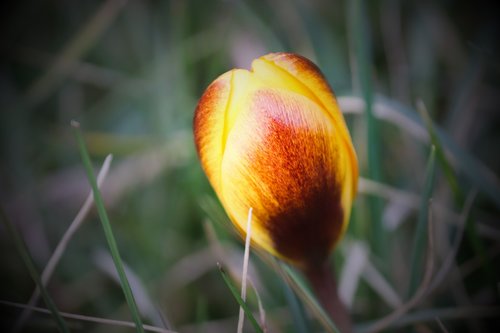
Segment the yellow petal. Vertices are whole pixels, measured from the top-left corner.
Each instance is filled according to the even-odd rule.
[[[358,176],[357,161],[347,128],[332,91],[315,65],[305,58],[293,54],[275,53],[254,60],[251,71],[236,69],[222,75],[209,86],[201,98],[195,113],[194,130],[196,147],[204,170],[227,213],[240,232],[244,235],[248,208],[254,207],[252,242],[278,256],[303,266],[320,264],[327,258],[330,251],[346,230]]]

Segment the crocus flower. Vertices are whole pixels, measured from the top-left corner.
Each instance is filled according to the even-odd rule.
[[[358,173],[357,159],[348,130],[333,93],[321,72],[311,61],[299,55],[288,53],[271,53],[253,61],[251,70],[234,69],[221,75],[206,89],[197,106],[194,118],[194,133],[196,148],[203,168],[213,188],[234,225],[244,236],[249,207],[253,208],[251,243],[303,268],[324,264],[330,252],[347,229],[352,202],[356,192]]]

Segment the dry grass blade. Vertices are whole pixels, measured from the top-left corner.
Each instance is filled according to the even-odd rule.
[[[440,319],[436,317],[436,319],[435,319],[439,326],[442,332],[447,333],[448,333],[448,331]]]
[[[246,233],[245,248],[243,266],[242,278],[241,297],[243,301],[246,301],[246,288],[247,280],[248,266],[250,247],[252,224],[251,226],[252,216],[252,208],[250,207],[248,212],[248,216]],[[239,314],[239,318],[237,332],[242,333],[243,329],[244,319],[244,309],[240,306]]]
[[[180,260],[172,265],[167,274],[167,276],[164,280],[166,285],[168,285],[170,290],[175,291],[191,283],[213,269],[214,256],[213,251],[210,247],[204,247],[204,248],[189,254],[180,259]]]
[[[137,82],[137,84],[140,84],[139,79],[128,78],[125,73],[109,68],[88,62],[80,60],[73,61],[73,65],[71,69],[71,73],[68,73],[68,77],[73,80],[83,83],[105,88],[110,87],[124,80]],[[29,47],[22,47],[14,52],[12,60],[18,62],[23,65],[33,67],[37,69],[44,70],[49,66],[55,62],[56,56],[50,53]]]
[[[400,318],[390,326],[393,328],[399,328],[414,324],[427,322],[431,322],[438,318],[442,320],[458,320],[478,318],[500,318],[500,307],[484,306],[461,306],[463,307],[439,308],[430,308],[417,311]]]
[[[149,295],[147,289],[136,272],[123,260],[123,265],[133,293],[138,308],[141,315],[145,317],[153,324],[158,327],[162,326],[165,327],[164,318],[169,323],[168,319],[161,315],[154,302]],[[120,285],[120,278],[114,265],[111,255],[104,249],[97,249],[93,255],[93,261],[99,270],[114,281],[118,285]]]
[[[101,6],[97,12],[81,30],[64,48],[54,62],[46,72],[32,84],[26,93],[24,101],[27,108],[31,108],[35,107],[47,97],[68,74],[73,67],[76,60],[82,56],[94,43],[101,34],[112,22],[121,9],[126,4],[127,0],[108,0]]]
[[[432,291],[437,288],[441,284],[448,274],[453,266],[454,261],[460,245],[465,229],[466,228],[459,228],[454,242],[450,251],[448,255],[441,266],[440,270],[436,274],[434,279],[429,289]],[[466,200],[463,212],[460,218],[461,222],[461,225],[464,225],[468,217],[474,201],[476,197],[477,193],[474,192],[469,195]]]
[[[249,280],[250,285],[251,285],[253,290],[254,290],[257,300],[259,310],[259,314],[260,324],[262,329],[264,333],[268,333],[268,330],[266,322],[266,315],[260,295],[255,286],[252,282],[253,281]]]
[[[90,209],[93,202],[92,190],[88,195],[83,205],[58,244],[41,275],[41,279],[43,286],[47,285],[57,265],[65,251],[71,239],[83,222],[85,217]],[[40,294],[38,286],[33,292],[28,303],[28,307],[25,308],[15,325],[13,331],[16,332],[22,328],[30,313],[31,312],[29,307],[35,305],[39,298]],[[108,155],[103,163],[103,165],[97,177],[97,183],[100,188],[109,170],[112,159],[112,155]]]
[[[96,323],[101,324],[135,328],[135,323],[127,321],[116,320],[96,317],[76,314],[64,312],[59,312],[63,318]],[[28,310],[46,314],[50,314],[49,310],[44,308],[36,307],[8,301],[0,300],[0,304],[13,307],[25,309],[30,309]],[[149,332],[170,333],[175,333],[177,332],[165,329],[149,325],[143,325],[144,329]]]
[[[385,302],[388,305],[395,309],[401,306],[402,302],[401,298],[399,296],[394,289],[381,273],[377,270],[370,260],[367,260],[362,273],[362,276],[365,280],[373,289]]]
[[[243,309],[253,327],[256,332],[263,332],[262,328],[259,325],[254,316],[252,312],[245,301],[241,297],[238,293],[236,287],[232,282],[229,277],[227,273],[221,265],[220,263],[217,263],[218,268],[221,275],[225,283],[233,296],[237,302]]]
[[[358,184],[358,192],[363,193],[377,195],[386,199],[400,203],[402,205],[408,206],[413,208],[417,208],[420,201],[420,196],[414,193],[398,189],[382,183],[365,178],[361,177],[360,176]]]
[[[211,250],[216,258],[227,265],[229,269],[233,269],[231,265],[229,265],[230,261],[227,255],[227,251],[224,246],[220,243],[213,226],[209,221],[204,221],[204,227],[205,233],[209,242]],[[259,293],[254,280],[247,274],[246,280],[247,279],[255,294],[257,299],[259,310],[259,318],[261,327],[264,332],[267,332],[266,318],[266,314],[262,304],[260,293]],[[236,272],[231,271],[231,275],[237,276]]]
[[[367,332],[378,332],[382,331],[412,308],[416,306],[428,293],[434,269],[434,243],[432,211],[432,202],[429,203],[428,217],[429,221],[428,228],[428,244],[426,265],[424,277],[419,287],[411,299],[393,312],[368,327]]]
[[[471,183],[475,184],[481,191],[488,195],[491,200],[500,208],[500,181],[494,172],[481,162],[467,152],[458,147],[443,131],[436,127],[436,132],[446,151],[452,154],[457,167],[463,171]],[[374,114],[381,119],[394,124],[420,141],[425,142],[430,142],[429,134],[426,130],[420,118],[416,115],[414,111],[386,98],[380,97],[376,99],[374,106]],[[366,104],[362,98],[354,96],[342,96],[337,99],[344,113],[362,114]]]
[[[358,192],[361,194],[374,195],[382,197],[399,205],[408,207],[413,210],[418,209],[421,200],[420,196],[412,192],[396,188],[386,184],[360,177],[358,184]],[[433,206],[436,211],[444,217],[444,222],[459,226],[460,228],[464,228],[465,224],[460,214],[453,211],[447,207],[442,203],[438,201],[434,201]],[[489,226],[481,221],[477,221],[478,225],[478,230],[481,236],[498,241],[500,240],[500,233],[496,229]]]
[[[374,114],[379,118],[395,124],[421,141],[428,142],[428,135],[425,129],[421,126],[385,103],[376,100],[374,104]],[[347,114],[363,114],[365,107],[365,102],[361,97],[353,96],[341,96],[337,99],[343,112]]]
[[[345,262],[341,271],[338,288],[339,297],[350,310],[352,308],[356,291],[358,289],[360,278],[368,260],[368,251],[364,243],[355,241],[345,247],[343,253],[345,258]]]

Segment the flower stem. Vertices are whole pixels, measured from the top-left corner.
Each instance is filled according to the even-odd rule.
[[[317,297],[324,309],[331,317],[341,333],[352,333],[352,325],[349,313],[348,313],[347,309],[340,299],[337,290],[337,285],[335,276],[332,270],[327,263],[320,265],[314,265],[303,270],[303,273],[309,282]]]

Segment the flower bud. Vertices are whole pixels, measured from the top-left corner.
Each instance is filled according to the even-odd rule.
[[[202,167],[228,215],[241,234],[245,234],[248,210],[252,206],[252,243],[281,258],[303,267],[324,263],[330,252],[347,228],[352,202],[356,192],[358,173],[357,158],[344,120],[332,91],[319,69],[309,60],[299,55],[287,53],[271,53],[253,61],[251,70],[235,69],[220,76],[206,89],[197,106],[194,118],[194,134],[196,147]]]

